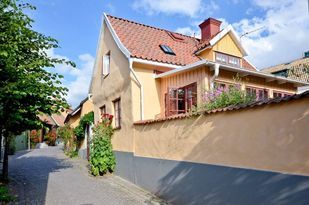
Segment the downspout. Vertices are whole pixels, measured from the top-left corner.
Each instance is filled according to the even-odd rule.
[[[143,87],[141,83],[137,77],[137,76],[133,68],[133,59],[129,57],[129,66],[130,70],[132,73],[140,89],[140,119],[142,120],[144,119],[143,115],[144,117],[144,102]]]
[[[213,90],[214,86],[214,80],[218,77],[219,73],[220,64],[216,63],[214,63],[213,65],[212,63],[214,70],[214,74],[210,79],[210,90]]]

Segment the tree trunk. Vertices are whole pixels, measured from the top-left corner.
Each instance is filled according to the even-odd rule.
[[[4,132],[4,139],[5,143],[4,156],[3,164],[2,177],[3,181],[8,181],[8,156],[10,140],[9,137],[10,137],[8,133],[6,132]]]
[[[2,136],[3,132],[2,127],[0,127],[0,164],[2,161]]]

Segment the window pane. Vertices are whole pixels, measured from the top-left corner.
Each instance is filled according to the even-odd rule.
[[[110,56],[111,55],[107,54],[105,56],[104,54],[103,61],[103,75],[105,75],[109,74],[110,70]]]

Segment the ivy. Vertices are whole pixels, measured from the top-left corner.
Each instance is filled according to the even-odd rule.
[[[74,133],[77,139],[77,141],[80,141],[84,139],[85,135],[84,131],[85,131],[86,126],[92,124],[94,121],[94,113],[92,112],[90,112],[86,114],[80,119],[79,125],[75,128],[74,129]]]
[[[94,176],[102,175],[108,172],[113,172],[115,168],[116,163],[115,158],[113,153],[111,139],[114,131],[113,130],[112,126],[110,124],[110,120],[106,119],[101,123],[100,123],[93,128],[94,133],[93,136],[93,142],[91,146],[90,162],[91,172]]]

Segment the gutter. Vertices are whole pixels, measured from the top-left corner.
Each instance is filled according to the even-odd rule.
[[[129,57],[128,59],[129,61],[129,68],[133,75],[136,81],[137,82],[140,89],[140,117],[142,121],[144,118],[144,102],[143,87],[136,74],[136,73],[133,68],[133,59]]]
[[[214,75],[211,77],[210,82],[210,89],[212,90],[214,87],[214,80],[218,77],[219,73],[220,64],[216,63],[213,65],[214,71]]]

